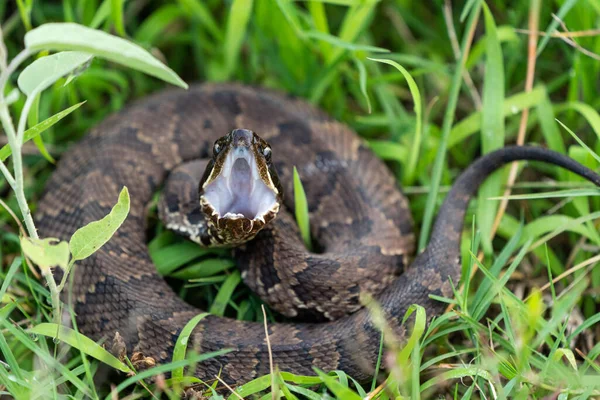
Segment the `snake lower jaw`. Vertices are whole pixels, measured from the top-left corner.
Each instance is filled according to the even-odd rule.
[[[200,196],[200,208],[207,218],[208,229],[212,232],[211,237],[214,246],[224,245],[228,246],[242,244],[252,239],[269,223],[277,216],[281,205],[277,202],[273,203],[269,209],[253,218],[249,218],[240,213],[227,212],[223,217],[215,209],[205,196]]]

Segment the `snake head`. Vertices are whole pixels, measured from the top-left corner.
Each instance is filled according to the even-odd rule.
[[[271,148],[268,143],[253,132],[246,129],[236,129],[216,141],[213,147],[213,156],[199,184],[200,206],[202,211],[206,216],[215,245],[233,245],[242,243],[251,239],[268,223],[277,216],[282,198],[282,190],[277,173],[271,162]]]

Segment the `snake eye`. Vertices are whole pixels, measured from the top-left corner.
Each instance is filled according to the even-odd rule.
[[[267,146],[263,150],[263,154],[267,161],[270,161],[271,157],[271,152],[272,154],[271,148]]]
[[[214,146],[213,147],[213,154],[214,156],[218,155],[222,148],[221,144],[219,142],[215,142]]]

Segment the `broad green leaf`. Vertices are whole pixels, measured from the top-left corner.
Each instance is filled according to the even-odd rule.
[[[65,51],[37,59],[25,68],[18,78],[18,85],[20,89],[25,95],[30,96],[35,93],[40,93],[58,80],[91,60],[92,55],[87,53],[76,51]]]
[[[107,216],[98,221],[94,221],[79,229],[73,235],[69,243],[69,247],[72,255],[72,262],[84,259],[88,257],[105,244],[109,240],[124,221],[129,211],[130,203],[129,193],[127,187],[124,187],[119,196],[118,201]]]
[[[46,23],[29,32],[25,36],[25,47],[31,51],[52,50],[69,50],[82,51],[126,66],[143,72],[180,87],[187,88],[188,86],[176,73],[155,58],[141,47],[126,40],[110,34],[73,23]]]
[[[209,315],[208,313],[202,313],[197,315],[188,322],[181,331],[177,339],[177,341],[174,347],[172,361],[174,362],[181,361],[185,359],[188,341],[191,334],[193,330],[202,319]],[[183,378],[184,368],[182,367],[178,367],[172,371],[172,378]]]
[[[29,333],[42,335],[53,338],[57,338],[62,341],[90,356],[114,368],[127,373],[133,372],[129,367],[120,361],[101,346],[91,339],[80,333],[68,327],[51,323],[41,323],[27,330]]]
[[[310,235],[310,230],[308,206],[305,192],[304,190],[298,173],[296,167],[294,167],[293,172],[294,191],[295,209],[295,214],[298,226],[302,237],[307,248],[311,250],[312,246]]]
[[[68,244],[55,238],[40,239],[36,239],[25,237],[21,237],[21,246],[23,251],[26,256],[43,270],[47,270],[53,267],[58,266],[63,269],[67,268],[69,261],[69,248]]]
[[[51,127],[59,121],[78,108],[86,102],[83,101],[68,108],[60,112],[37,124],[24,132],[24,143],[38,136],[43,132]],[[10,149],[9,145],[4,145],[0,150],[0,161],[4,161],[12,154],[12,150]]]
[[[482,123],[481,136],[482,153],[485,154],[503,147],[505,134],[504,125],[504,116],[498,104],[502,104],[504,100],[504,74],[502,48],[498,39],[495,21],[487,5],[482,2],[482,7],[484,12],[486,32],[486,58],[482,102],[481,125]],[[501,171],[495,171],[479,188],[476,219],[481,232],[481,244],[486,254],[492,253],[492,247],[490,234],[498,206],[497,202],[486,200],[501,193],[505,174]]]

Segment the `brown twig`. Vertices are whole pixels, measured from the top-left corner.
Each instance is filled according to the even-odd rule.
[[[369,400],[373,399],[385,388],[386,384],[385,382],[381,384],[376,388],[372,391],[368,393],[364,400]]]
[[[235,395],[238,398],[242,400],[244,400],[245,399],[241,396],[230,386],[218,376],[215,376],[217,380],[224,385],[227,389],[231,391],[231,393]]]
[[[580,263],[567,270],[553,279],[552,282],[549,282],[540,288],[540,291],[543,291],[550,287],[551,284],[554,284],[577,271],[587,266],[595,263],[600,262],[600,254],[599,254]]]
[[[265,335],[267,346],[269,356],[269,360],[271,380],[271,387],[274,388],[276,383],[275,381],[275,377],[273,363],[273,357],[270,342],[267,323],[267,318],[266,311],[264,305],[261,305],[263,316]],[[277,398],[277,394],[272,390],[272,398],[274,400]]]
[[[575,40],[571,39],[568,37],[561,37],[562,40],[575,48],[585,55],[596,60],[600,60],[600,55],[598,55],[580,46]],[[558,21],[563,29],[566,33],[569,33],[565,23],[557,16],[553,14],[552,13],[553,18]]]
[[[537,46],[539,18],[540,0],[531,0],[531,9],[529,15],[529,30],[530,32],[528,44],[528,61],[525,91],[530,92],[533,87]],[[505,191],[490,233],[490,238],[493,239],[496,233],[503,215],[505,213],[512,187],[516,178],[517,167],[518,163],[512,163]],[[525,108],[521,118],[517,140],[517,145],[523,145],[529,112],[529,108]],[[475,263],[468,280],[472,279],[478,269]],[[456,304],[449,304],[445,311],[448,312],[454,308]],[[483,260],[483,252],[480,252],[477,257],[479,261]],[[461,292],[464,288],[464,282],[460,288]]]
[[[538,36],[539,17],[540,5],[540,0],[531,0],[530,4],[529,23],[528,56],[526,81],[525,86],[525,92],[531,92],[533,87],[535,71]],[[492,239],[495,236],[501,220],[506,210],[508,202],[508,197],[511,192],[511,187],[515,182],[517,174],[517,162],[512,162],[505,191],[495,218],[490,235]],[[523,145],[524,143],[527,124],[529,113],[529,108],[524,108],[521,118],[517,138],[517,145]]]
[[[595,36],[600,35],[600,29],[596,29],[592,30],[565,32],[555,32],[548,34],[542,31],[538,31],[537,34],[540,36],[549,36],[553,38],[567,38],[584,37]],[[527,29],[514,29],[515,33],[528,34],[532,31]]]

